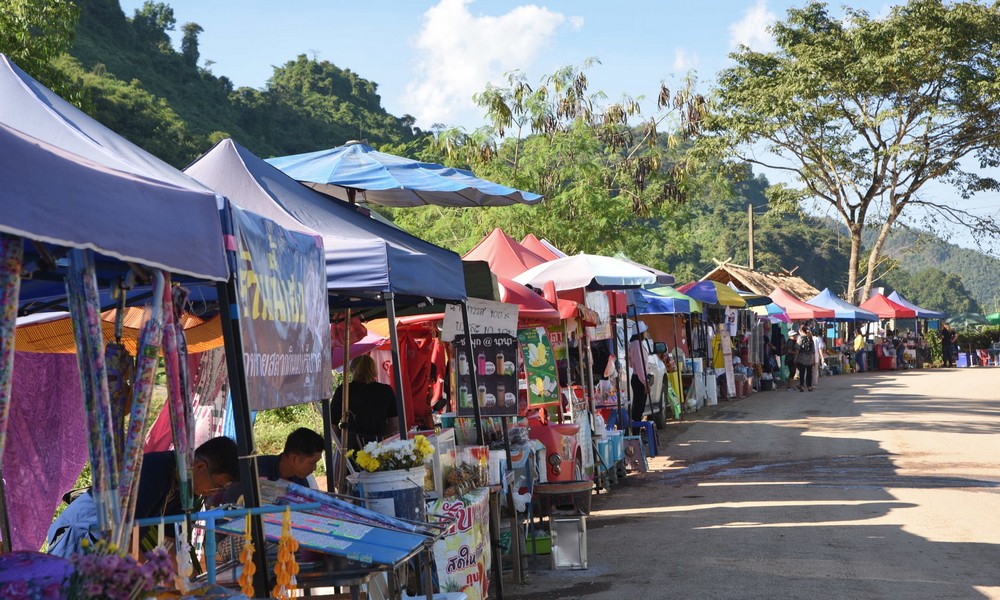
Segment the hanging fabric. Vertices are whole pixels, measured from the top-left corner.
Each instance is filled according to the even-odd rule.
[[[122,548],[132,528],[133,520],[143,457],[143,448],[150,403],[155,382],[155,376],[162,340],[164,322],[163,311],[163,293],[167,282],[161,271],[155,271],[154,276],[153,303],[149,311],[139,339],[136,374],[130,397],[131,409],[122,454],[119,490],[120,514],[122,525],[119,539],[115,542]]]
[[[114,435],[104,359],[99,300],[93,251],[74,249],[69,252],[69,268],[65,278],[68,300],[77,346],[77,359],[79,367],[85,410],[88,421],[87,434],[93,481],[92,493],[97,509],[97,521],[100,530],[111,531],[119,521],[118,480],[117,470],[113,468],[115,461]]]
[[[0,233],[0,466],[2,463],[7,430],[14,362],[16,321],[20,286],[20,277],[23,264],[23,238]]]
[[[193,509],[193,497],[191,483],[192,474],[193,450],[191,436],[191,410],[189,396],[190,391],[186,361],[186,347],[179,318],[186,299],[186,291],[166,285],[163,296],[164,328],[163,346],[167,380],[169,415],[171,420],[172,436],[177,461],[182,507],[186,510]]]

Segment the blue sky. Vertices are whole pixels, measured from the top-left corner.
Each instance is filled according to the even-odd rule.
[[[601,61],[588,72],[591,92],[602,91],[611,99],[645,96],[644,110],[649,112],[662,81],[675,90],[684,74],[694,72],[706,92],[718,71],[730,64],[728,54],[742,43],[760,51],[774,48],[767,26],[786,15],[788,8],[804,6],[806,0],[704,0],[700,2],[669,0],[539,0],[538,4],[494,0],[294,0],[163,0],[173,8],[178,27],[173,35],[178,48],[181,24],[196,21],[204,30],[199,39],[201,65],[230,78],[236,86],[263,87],[275,67],[304,54],[334,63],[378,84],[383,106],[394,116],[413,115],[422,129],[438,123],[463,126],[470,131],[484,123],[483,113],[470,99],[489,82],[503,83],[506,71],[521,70],[532,85],[561,67],[581,64],[590,57]],[[1000,194],[989,193],[963,204],[976,212],[996,214],[1000,207]],[[884,0],[854,0],[849,4],[874,16],[886,14],[894,3]],[[144,0],[120,0],[123,11],[130,18]],[[953,242],[974,248],[969,234],[957,230]],[[926,188],[934,196],[954,195],[937,183]],[[829,2],[831,12],[840,15],[843,2]],[[783,180],[779,174],[766,173],[773,182]]]
[[[534,4],[495,0],[368,0],[357,2],[322,0],[165,0],[173,8],[177,22],[176,40],[182,23],[195,22],[205,28],[199,39],[202,63],[214,61],[210,68],[215,74],[228,76],[237,86],[264,87],[274,65],[280,65],[303,53],[351,70],[378,84],[384,107],[393,115],[412,114],[423,129],[439,122],[473,129],[484,122],[482,113],[470,99],[489,82],[501,83],[505,72],[518,68],[533,84],[562,66],[579,65],[592,56],[602,61],[589,72],[591,91],[603,91],[613,100],[625,95],[655,97],[662,80],[672,85],[692,69],[704,83],[727,64],[727,55],[739,42],[761,50],[772,44],[765,27],[786,14],[787,8],[805,3],[773,0],[709,0],[705,2],[666,0],[629,0],[618,2],[587,0],[551,0]],[[878,15],[890,5],[886,1],[856,0],[851,5]],[[121,0],[124,13],[130,17],[144,0]]]

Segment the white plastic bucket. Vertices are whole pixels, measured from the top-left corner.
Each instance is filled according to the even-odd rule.
[[[360,496],[367,501],[367,508],[389,516],[416,521],[426,521],[426,506],[424,494],[424,482],[426,474],[426,467],[422,466],[404,470],[398,470],[382,472],[360,472],[359,477]]]

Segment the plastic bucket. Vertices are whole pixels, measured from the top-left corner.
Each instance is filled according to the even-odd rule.
[[[426,521],[426,506],[424,494],[424,481],[426,474],[426,467],[422,466],[404,470],[398,470],[382,472],[363,472],[359,474],[359,484],[361,497],[367,501],[367,508],[389,516],[416,521]]]

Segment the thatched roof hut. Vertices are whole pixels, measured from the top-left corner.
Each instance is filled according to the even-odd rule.
[[[787,271],[779,273],[767,273],[727,262],[722,262],[712,271],[703,277],[702,280],[711,280],[726,284],[732,282],[738,289],[761,295],[768,295],[777,287],[781,287],[799,300],[806,301],[821,292],[801,278]]]

